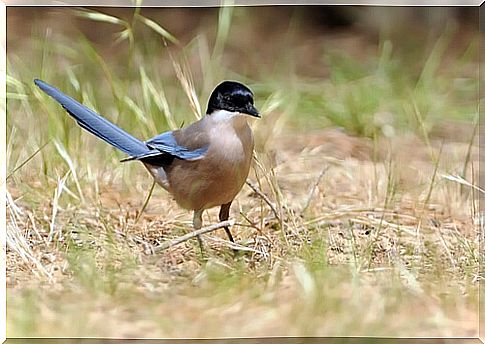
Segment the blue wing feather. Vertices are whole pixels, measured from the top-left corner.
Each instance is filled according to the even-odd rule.
[[[173,135],[173,132],[169,131],[161,134],[145,142],[148,147],[154,149],[165,152],[169,154],[173,155],[181,159],[185,159],[187,160],[200,158],[204,156],[208,149],[208,145],[192,150],[189,149],[177,143],[176,139]]]

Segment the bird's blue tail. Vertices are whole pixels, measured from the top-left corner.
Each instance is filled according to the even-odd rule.
[[[56,88],[40,80],[34,79],[35,84],[43,91],[60,103],[64,109],[66,109],[69,114],[75,118],[79,125],[101,139],[127,154],[131,156],[141,156],[152,150],[141,141],[134,137],[85,106],[60,91]]]

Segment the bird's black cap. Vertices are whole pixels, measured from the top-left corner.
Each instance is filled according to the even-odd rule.
[[[217,110],[225,110],[227,111],[244,113],[256,117],[260,117],[260,115],[254,104],[253,94],[249,88],[239,82],[231,81],[224,81],[217,86],[213,91],[209,99],[206,114],[210,114]]]

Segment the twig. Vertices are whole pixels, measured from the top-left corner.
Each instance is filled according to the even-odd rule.
[[[459,184],[467,186],[472,188],[480,192],[481,193],[485,193],[485,190],[476,185],[473,184],[469,182],[460,176],[459,175],[441,174],[441,178],[442,177],[448,180],[459,183]]]
[[[215,230],[224,227],[229,226],[233,226],[236,222],[233,220],[228,220],[206,227],[200,229],[189,233],[180,237],[174,239],[163,243],[160,245],[152,248],[152,252],[154,253],[170,248],[195,237]]]
[[[246,184],[257,194],[268,204],[278,221],[281,222],[281,219],[275,206],[268,197],[263,193],[262,192],[252,181],[248,180],[247,179]]]
[[[25,160],[17,166],[10,172],[9,173],[6,178],[8,180],[15,172],[21,168],[37,155],[37,154],[51,142],[51,140],[48,141],[40,147],[31,155]]]
[[[322,178],[329,168],[327,165],[325,168],[323,168],[316,180],[313,184],[306,202],[305,205],[302,210],[301,213],[304,213],[308,208],[314,196],[316,189],[320,183]]]
[[[210,237],[209,240],[219,243],[221,243],[225,245],[234,250],[240,251],[244,251],[257,253],[263,256],[264,256],[264,253],[258,250],[248,247],[244,246],[240,244],[234,243],[230,241],[215,237]]]
[[[477,118],[473,131],[467,150],[465,161],[464,163],[462,172],[460,176],[463,179],[467,178],[466,177],[467,168],[471,158],[472,149],[475,136],[476,136],[480,121]],[[464,192],[464,188],[463,183],[460,187],[460,192],[462,193]]]
[[[136,215],[135,224],[136,224],[146,208],[150,199],[151,199],[152,194],[156,183],[155,180],[154,180],[148,193],[145,201],[137,216]]]

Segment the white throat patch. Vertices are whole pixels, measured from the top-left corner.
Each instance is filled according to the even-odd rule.
[[[211,113],[210,117],[213,121],[218,122],[229,122],[237,117],[242,116],[243,116],[241,113],[237,112],[232,112],[224,110],[217,110]]]

